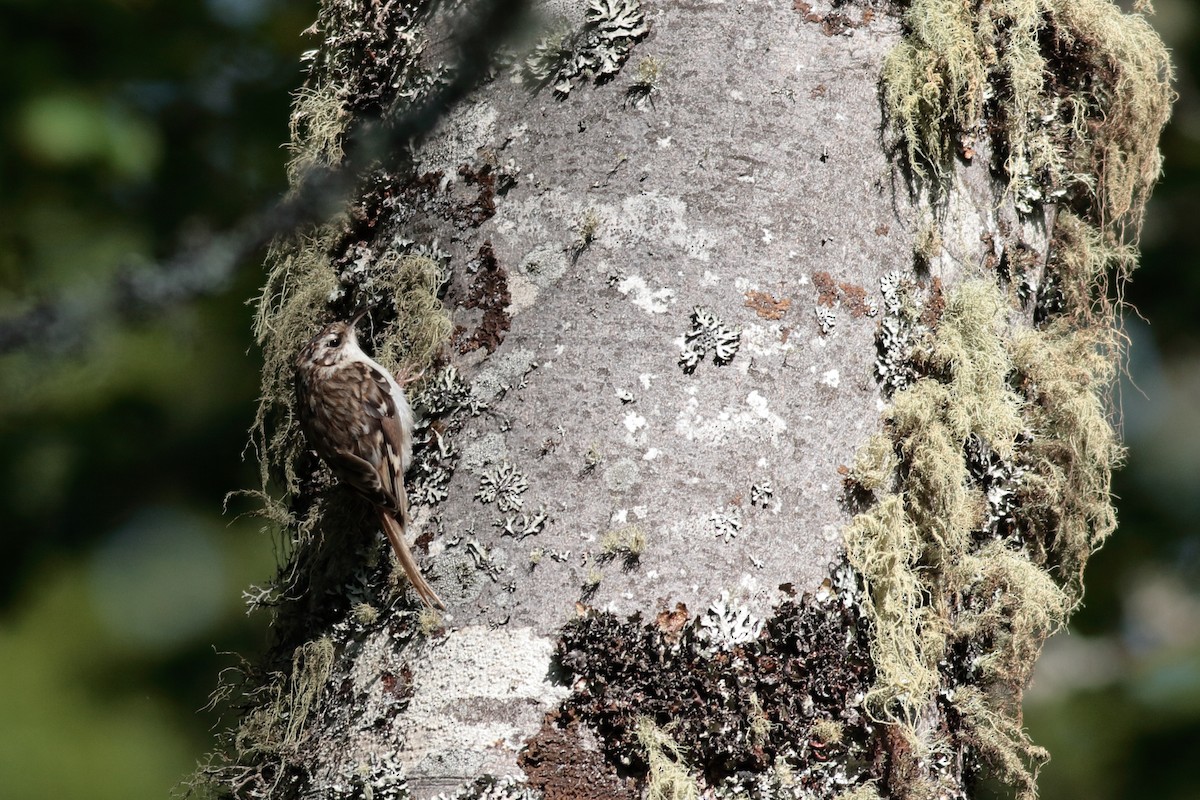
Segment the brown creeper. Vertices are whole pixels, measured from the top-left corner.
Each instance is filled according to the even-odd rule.
[[[401,385],[387,370],[363,353],[358,344],[355,326],[365,313],[363,309],[348,322],[332,322],[304,347],[295,362],[298,417],[309,442],[338,478],[368,499],[374,506],[384,530],[399,561],[420,598],[427,606],[445,608],[441,600],[422,576],[406,540],[409,517],[404,475],[411,459],[414,418]],[[401,380],[412,382],[407,374]]]

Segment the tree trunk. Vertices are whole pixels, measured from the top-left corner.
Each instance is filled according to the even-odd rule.
[[[265,503],[292,543],[279,578],[253,600],[274,607],[276,642],[264,665],[243,672],[244,712],[205,775],[235,797],[640,797],[965,797],[989,774],[1031,797],[1042,754],[1021,731],[1020,697],[1041,644],[1078,602],[1085,558],[1114,527],[1107,479],[1120,454],[1104,405],[1119,344],[1108,282],[1133,266],[1127,246],[1158,168],[1157,137],[1169,111],[1169,62],[1149,26],[1103,0],[914,0],[898,9],[883,3],[546,2],[549,27],[509,49],[486,81],[446,113],[431,137],[374,165],[339,219],[275,245],[259,310],[266,365],[257,440],[266,485],[287,495]],[[290,359],[323,322],[378,302],[364,336],[384,365],[426,370],[409,394],[420,417],[416,464],[408,476],[419,561],[449,609],[442,616],[419,608],[362,501],[333,480],[302,442],[291,415]],[[326,0],[316,28],[322,38],[294,113],[295,182],[313,165],[338,164],[351,120],[420,100],[449,75],[452,34],[472,9]]]

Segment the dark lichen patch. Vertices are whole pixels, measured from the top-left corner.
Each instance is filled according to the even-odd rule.
[[[320,48],[311,56],[310,81],[317,84],[336,86],[338,96],[348,117],[377,116],[390,108],[398,100],[413,100],[435,80],[423,68],[420,57],[427,43],[421,31],[424,4],[380,4],[364,0],[335,0],[322,4],[317,20],[308,32],[323,36]]]
[[[940,278],[921,283],[896,271],[891,271],[879,279],[884,312],[876,330],[876,344],[877,354],[874,371],[885,397],[890,397],[892,393],[909,385],[917,375],[919,354],[939,322],[945,306]]]
[[[838,570],[843,592],[786,601],[766,621],[755,621],[723,598],[705,614],[689,620],[683,607],[660,614],[654,623],[643,623],[639,616],[619,620],[614,614],[591,611],[565,627],[557,648],[557,660],[575,688],[558,713],[585,725],[597,735],[606,758],[617,769],[651,781],[656,762],[684,763],[709,786],[718,786],[790,765],[800,772],[815,730],[829,732],[831,722],[840,725],[841,739],[837,744],[817,735],[818,748],[830,753],[866,752],[871,726],[857,703],[872,679],[864,633],[854,604],[855,580],[849,572]],[[657,753],[646,742],[656,741]]]
[[[495,214],[495,176],[491,167],[487,163],[477,167],[463,163],[458,169],[458,181],[449,180],[443,171],[429,171],[400,182],[399,201],[403,203],[407,215],[417,214],[444,219],[463,231],[478,227]]]
[[[863,9],[858,20],[853,19],[845,13],[833,10],[823,14],[814,12],[812,4],[803,0],[794,0],[793,8],[802,15],[805,22],[820,25],[823,32],[826,36],[844,35],[852,33],[854,29],[866,26],[874,19],[875,12],[871,9]]]
[[[467,353],[483,347],[491,354],[499,347],[512,324],[507,309],[511,302],[507,270],[499,263],[489,240],[481,246],[469,269],[475,276],[462,304],[462,308],[481,311],[482,315],[474,330],[469,333],[465,327],[459,326],[453,337],[459,353]]]
[[[545,800],[636,800],[640,796],[633,780],[618,774],[617,770],[595,746],[586,746],[577,719],[568,714],[553,712],[547,715],[539,732],[528,739],[518,758],[518,764],[527,777],[530,787],[541,792]]]

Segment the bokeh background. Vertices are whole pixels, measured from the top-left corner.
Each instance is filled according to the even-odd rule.
[[[97,314],[115,274],[179,251],[239,221],[283,192],[290,94],[301,80],[302,31],[315,19],[317,0],[0,0],[0,312],[5,318],[47,298],[66,298],[88,324],[0,360],[0,798],[165,799],[211,746],[216,713],[202,710],[220,670],[264,647],[265,618],[247,618],[240,593],[274,569],[273,539],[236,499],[223,515],[225,494],[257,485],[256,467],[242,455],[254,410],[259,362],[250,338],[250,307],[262,275],[255,259],[200,297],[132,320]],[[1115,481],[1122,528],[1088,566],[1086,608],[1047,647],[1025,707],[1032,736],[1055,754],[1041,779],[1043,798],[1192,800],[1200,797],[1200,773],[1192,765],[1200,747],[1200,312],[1200,5],[1191,0],[1157,0],[1154,23],[1176,55],[1180,99],[1163,143],[1167,163],[1142,236],[1143,265],[1126,289],[1129,362],[1119,397],[1130,459]]]

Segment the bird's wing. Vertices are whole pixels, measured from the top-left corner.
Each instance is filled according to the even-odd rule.
[[[363,380],[363,407],[368,416],[377,423],[380,436],[375,443],[377,459],[371,459],[377,470],[379,482],[391,499],[390,506],[394,512],[407,511],[407,499],[403,481],[404,477],[404,454],[411,451],[410,435],[400,420],[400,405],[404,400],[393,395],[399,389],[382,371],[374,366],[365,366],[369,380]]]

